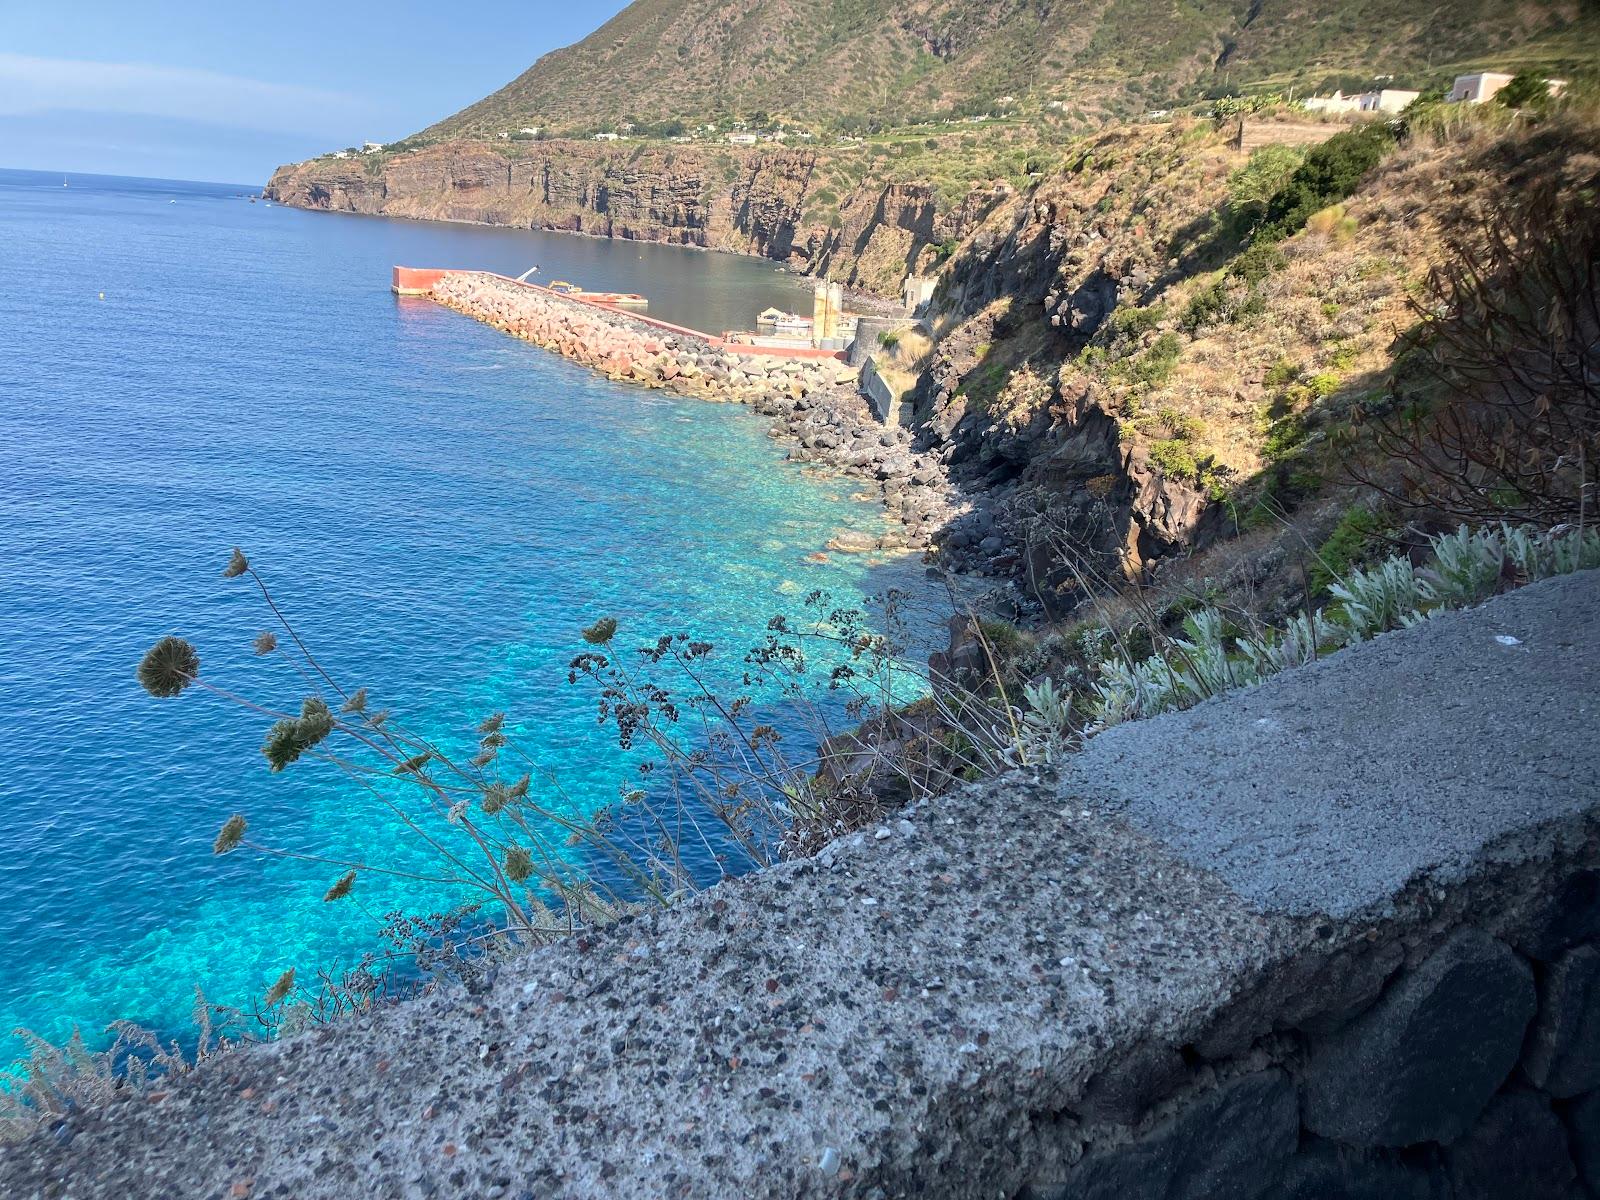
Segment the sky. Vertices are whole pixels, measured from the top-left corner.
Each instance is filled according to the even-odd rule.
[[[548,51],[578,40],[625,7],[625,0],[477,0],[467,5],[384,0],[0,0],[0,168],[145,176],[261,186],[277,165],[365,141],[394,141],[464,107],[508,82]]]

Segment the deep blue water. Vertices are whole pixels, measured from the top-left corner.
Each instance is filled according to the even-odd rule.
[[[215,858],[210,845],[222,820],[239,810],[271,844],[422,864],[339,773],[310,761],[271,776],[258,750],[266,720],[197,692],[160,702],[138,690],[133,666],[156,637],[175,631],[197,643],[207,678],[276,704],[295,704],[305,686],[249,649],[268,617],[244,583],[218,578],[231,545],[243,546],[330,670],[429,734],[454,738],[497,709],[581,808],[611,800],[623,770],[610,731],[596,727],[592,696],[564,679],[582,625],[609,613],[638,641],[680,629],[727,648],[755,643],[772,613],[799,611],[799,594],[819,587],[848,602],[918,572],[840,556],[807,562],[837,528],[871,528],[883,518],[842,483],[804,477],[746,411],[617,386],[455,314],[388,293],[392,263],[526,269],[651,294],[657,315],[711,327],[744,324],[766,303],[795,304],[797,283],[756,261],[551,235],[312,214],[243,200],[246,188],[52,176],[0,171],[0,739],[7,748],[0,783],[0,1034],[22,1025],[56,1039],[78,1024],[91,1039],[116,1017],[182,1034],[197,983],[216,1001],[247,1005],[284,969],[345,961],[370,945],[377,912],[440,906],[424,887],[364,881],[355,902],[323,904],[329,868],[245,853]]]

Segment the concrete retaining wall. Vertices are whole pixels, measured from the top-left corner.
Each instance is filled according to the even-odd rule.
[[[874,360],[869,358],[862,364],[859,385],[861,392],[867,399],[875,416],[884,424],[898,425],[900,396],[878,372]]]
[[[1113,728],[1051,772],[1020,772],[920,806],[806,859],[724,885],[686,904],[509,962],[480,995],[440,994],[215,1063],[157,1096],[72,1116],[0,1156],[3,1196],[582,1197],[1026,1197],[1030,1200],[1332,1200],[1336,1197],[1529,1200],[1600,1195],[1600,949],[1600,572],[1542,583],[1373,641],[1189,712]]]

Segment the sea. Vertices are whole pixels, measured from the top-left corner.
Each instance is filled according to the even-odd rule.
[[[446,912],[464,898],[449,885],[365,874],[345,900],[324,901],[342,860],[376,862],[426,877],[430,856],[344,772],[308,758],[274,775],[259,750],[272,711],[294,711],[316,682],[251,644],[274,620],[250,580],[221,578],[232,547],[240,547],[326,672],[422,735],[470,752],[479,720],[503,711],[507,735],[534,763],[542,802],[586,813],[615,800],[634,770],[587,688],[567,680],[585,625],[612,616],[623,653],[675,632],[712,644],[711,683],[738,689],[744,650],[761,642],[774,615],[804,616],[814,591],[842,606],[868,605],[891,588],[928,600],[921,565],[824,552],[837,530],[880,530],[884,517],[849,481],[802,471],[748,410],[618,385],[455,313],[389,292],[392,265],[480,268],[647,294],[654,316],[710,330],[750,326],[762,307],[804,308],[806,284],[758,260],[622,241],[301,211],[254,199],[258,187],[7,171],[0,171],[0,996],[0,1064],[17,1061],[31,1035],[105,1045],[109,1023],[126,1020],[179,1041],[193,1037],[195,995],[249,1012],[288,967],[305,981],[358,960],[390,913]],[[209,689],[159,701],[139,689],[134,670],[147,646],[172,633],[195,644]],[[819,678],[806,705],[772,701],[780,730],[799,748],[818,717],[845,719]],[[250,840],[297,856],[212,851],[219,826],[235,812],[248,818]]]

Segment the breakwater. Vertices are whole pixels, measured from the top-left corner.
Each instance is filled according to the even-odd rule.
[[[858,390],[859,371],[834,352],[804,349],[774,351],[658,321],[487,272],[395,268],[395,291],[431,300],[621,382],[713,401],[739,403],[774,419],[771,435],[791,442],[790,459],[822,466],[862,481],[894,521],[881,536],[841,535],[828,544],[830,549],[843,552],[901,551],[926,547],[934,533],[961,510],[937,457],[914,451],[908,432],[880,424]]]

